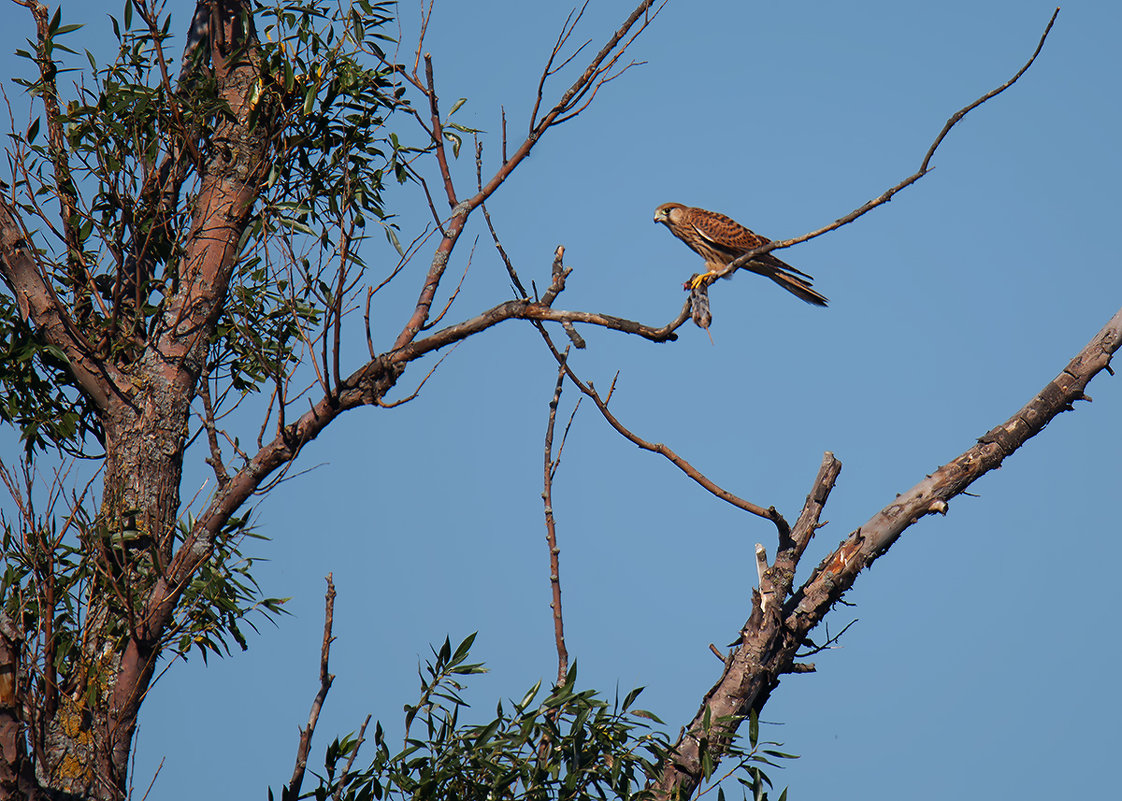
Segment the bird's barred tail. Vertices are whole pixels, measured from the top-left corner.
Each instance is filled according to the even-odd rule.
[[[768,276],[785,289],[806,302],[823,307],[828,306],[828,299],[811,288],[808,281],[793,275],[777,271]]]

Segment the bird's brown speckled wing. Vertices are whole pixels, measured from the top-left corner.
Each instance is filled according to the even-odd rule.
[[[753,249],[760,247],[771,242],[767,238],[759,235],[728,217],[722,214],[698,208],[690,208],[687,223],[691,225],[698,236],[714,249],[727,256],[726,263]],[[755,257],[754,262],[792,273],[805,279],[812,280],[810,276],[778,258],[769,252]]]
[[[687,218],[688,224],[692,225],[698,234],[714,247],[735,255],[739,255],[768,243],[767,239],[756,234],[725,215],[698,208],[689,208]]]

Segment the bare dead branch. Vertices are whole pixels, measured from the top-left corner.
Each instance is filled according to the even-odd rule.
[[[561,442],[557,450],[553,463],[552,471],[554,476],[559,466],[568,435],[583,398],[578,398],[569,417],[562,435]]]
[[[431,54],[425,52],[424,56],[426,79],[427,95],[430,106],[433,145],[450,208],[455,208],[458,204],[448,162],[444,139],[443,124],[440,118],[437,94],[435,88]]]
[[[567,60],[554,69],[553,63],[564,47],[587,8],[587,1],[578,9],[571,10],[565,21],[543,69],[536,92],[535,102],[530,115],[529,128],[530,132],[534,131],[538,112],[544,97],[544,87],[547,79],[568,64],[587,46],[588,42],[582,44]]]
[[[505,108],[501,106],[501,154],[502,160],[505,164],[508,158],[507,153],[507,122],[505,112]]]
[[[821,465],[806,499],[802,510],[788,538],[781,538],[774,565],[776,573],[776,581],[780,583],[781,599],[785,599],[790,590],[796,568],[802,555],[814,534],[824,524],[819,521],[827,499],[841,471],[842,463],[828,450],[824,455]]]
[[[437,229],[442,236],[446,236],[441,216],[437,210],[426,180],[411,164],[407,164],[406,168],[410,175],[418,182],[422,189],[431,214]]]
[[[374,291],[372,287],[368,287],[365,300],[364,319],[364,326],[366,342],[370,359],[376,358],[372,338],[370,318],[371,299],[373,295]]]
[[[585,383],[575,374],[557,349],[544,328],[538,328],[548,347],[560,367],[579,390],[594,403],[605,419],[615,430],[642,449],[661,455],[690,478],[712,494],[728,503],[749,513],[774,522],[782,537],[790,529],[781,514],[773,507],[765,508],[744,499],[722,488],[667,446],[661,443],[652,443],[640,437],[622,424],[611,411],[591,383]]]
[[[506,268],[513,285],[521,298],[527,299],[529,295],[520,280],[516,270],[500,241],[485,203],[481,203],[480,207],[487,227],[501,259]],[[477,189],[482,191],[482,143],[476,139],[476,161]],[[504,161],[505,159],[505,111],[503,116],[504,134]]]
[[[1072,409],[1075,401],[1087,398],[1084,391],[1091,378],[1107,369],[1114,354],[1122,347],[1122,310],[1118,311],[1057,377],[1050,382],[1015,415],[980,438],[976,444],[899,496],[846,538],[783,605],[764,614],[756,592],[752,615],[741,631],[741,639],[720,679],[705,696],[700,710],[673,748],[674,759],[664,762],[660,778],[650,786],[658,798],[689,798],[702,778],[700,744],[706,720],[729,722],[725,732],[708,732],[708,756],[716,765],[735,730],[751,709],[761,709],[783,673],[791,671],[799,647],[807,641],[807,635],[853,585],[860,571],[884,554],[905,530],[926,514],[947,514],[949,500],[965,491],[975,481],[998,466],[1061,413]],[[801,533],[792,533],[789,551],[808,537],[835,476],[832,455],[828,453],[799,520],[808,519]],[[777,583],[785,578],[773,567],[767,572]]]
[[[402,349],[414,340],[427,320],[434,297],[453,250],[470,214],[497,190],[518,165],[525,159],[541,136],[564,114],[570,111],[592,84],[600,78],[605,59],[611,65],[635,38],[620,44],[637,25],[636,35],[647,27],[658,13],[647,14],[655,0],[643,0],[594,58],[582,74],[562,96],[557,103],[537,124],[520,146],[481,189],[470,199],[457,203],[451,186],[442,144],[435,149],[453,208],[441,242],[436,250],[413,312],[395,342],[395,348]],[[435,105],[435,90],[427,74],[428,85],[419,87],[431,101],[435,121],[440,122]],[[433,139],[443,138],[434,128]]]
[[[412,78],[415,85],[419,88],[423,88],[418,76],[419,65],[430,20],[435,0],[430,0],[427,10],[422,0],[421,7],[421,22],[414,62],[412,70]]]
[[[500,256],[506,268],[513,285],[522,299],[528,299],[529,295],[520,280],[516,270],[507,254],[502,246],[497,233],[492,223],[489,213],[485,204],[481,204],[481,208],[486,225],[492,236],[493,241]]]
[[[559,548],[557,542],[555,518],[553,510],[552,491],[553,479],[560,459],[560,448],[556,462],[553,453],[553,439],[557,410],[562,392],[565,375],[564,363],[568,355],[568,350],[562,355],[553,396],[550,402],[544,449],[544,472],[542,497],[544,509],[550,569],[551,603],[554,627],[554,637],[558,660],[557,686],[564,685],[568,671],[568,653],[565,642],[559,570]]]
[[[888,202],[899,192],[925,176],[931,169],[930,162],[937,149],[951,129],[969,112],[1011,87],[1031,66],[1041,51],[1060,10],[1056,8],[1042,35],[1036,48],[1029,59],[1012,78],[956,112],[948,120],[926,153],[918,170],[880,195],[842,217],[827,225],[803,235],[789,239],[771,241],[742,255],[717,272],[716,277],[724,277],[741,268],[756,272],[751,262],[760,255],[775,250],[785,248],[808,241],[848,224],[863,216],[870,211]]]
[[[830,636],[828,626],[826,626],[826,640],[821,644],[816,644],[808,638],[805,639],[803,644],[809,647],[808,651],[796,654],[796,658],[805,658],[822,652],[838,646],[841,639],[850,628],[858,622],[856,618],[845,625],[839,633]]]
[[[311,742],[322,706],[335,677],[329,671],[329,658],[332,641],[333,612],[336,593],[332,574],[328,573],[326,581],[324,628],[321,650],[320,671],[320,685],[312,705],[307,725],[301,730],[294,771],[288,786],[282,791],[282,801],[294,801],[300,797],[300,791],[306,768]]]

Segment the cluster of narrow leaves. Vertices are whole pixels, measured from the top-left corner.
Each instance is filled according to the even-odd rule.
[[[181,259],[214,129],[230,112],[199,49],[179,76],[180,58],[171,51],[173,23],[157,2],[151,15],[127,0],[122,14],[110,18],[117,51],[107,58],[72,45],[80,26],[65,23],[58,8],[41,38],[19,53],[32,66],[28,76],[13,78],[33,101],[30,122],[9,134],[10,181],[0,187],[29,228],[28,234],[53,290],[97,358],[114,362],[126,376],[146,344],[160,333],[164,303],[177,291]],[[270,164],[207,355],[206,376],[218,418],[253,392],[275,390],[283,404],[288,381],[318,336],[344,313],[342,298],[365,266],[357,255],[368,219],[389,232],[392,222],[383,205],[383,184],[406,178],[402,157],[409,152],[387,128],[389,115],[406,105],[387,52],[391,2],[328,3],[300,0],[255,8],[262,78],[256,91],[260,130],[268,136]],[[121,564],[153,544],[144,537],[125,543],[98,521],[89,498],[60,499],[54,485],[47,492],[69,508],[2,523],[4,574],[0,599],[11,618],[44,640],[35,648],[58,662],[54,669],[65,677],[70,643],[82,638],[84,600],[94,581],[126,607],[149,582],[120,574]],[[86,456],[97,449],[102,430],[93,404],[78,387],[59,348],[44,344],[12,299],[0,293],[0,421],[19,429],[29,461],[38,454]],[[238,517],[217,538],[213,556],[192,579],[165,644],[183,656],[195,649],[205,657],[246,647],[245,625],[280,612],[282,600],[263,597],[252,576],[253,561],[240,550],[251,529]],[[184,537],[188,519],[171,536]]]
[[[42,343],[19,313],[15,304],[7,295],[0,295],[0,422],[15,426],[20,433],[26,455],[53,445],[69,455],[82,455],[80,449],[90,435],[99,442],[102,438],[100,425],[87,398],[73,390],[71,373],[67,369],[65,355],[56,347]]]
[[[216,336],[210,372],[240,393],[256,391],[262,382],[272,383],[283,396],[286,381],[301,360],[345,312],[344,296],[352,291],[365,266],[360,254],[371,219],[396,243],[391,214],[385,209],[383,192],[388,176],[400,182],[408,178],[404,160],[411,153],[386,126],[389,116],[408,106],[384,47],[394,42],[383,30],[392,20],[392,3],[358,0],[351,4],[327,4],[306,0],[260,7],[262,78],[251,97],[254,119],[269,112],[270,164],[259,207],[239,245],[242,255]]]
[[[79,600],[81,585],[91,579],[90,564],[73,536],[66,536],[65,523],[61,528],[57,518],[38,519],[35,525],[23,526],[1,518],[3,557],[3,572],[0,578],[0,608],[9,620],[16,622],[20,630],[29,633],[24,648],[41,655],[45,663],[43,679],[47,681],[55,675],[64,676],[71,674],[80,650],[82,606]]]
[[[41,697],[53,686],[67,686],[81,669],[81,644],[91,611],[84,600],[95,583],[118,608],[132,606],[122,621],[140,612],[143,600],[135,595],[137,584],[124,574],[130,568],[121,555],[136,549],[153,549],[151,539],[136,530],[107,531],[88,518],[81,498],[64,498],[56,487],[48,496],[46,510],[40,515],[35,509],[30,472],[24,477],[28,486],[21,499],[23,512],[17,521],[0,515],[0,544],[4,567],[0,577],[0,612],[26,634],[25,649],[41,666],[34,685],[25,688],[31,698]],[[208,655],[229,655],[233,643],[245,651],[247,644],[243,626],[257,630],[257,621],[283,615],[284,599],[263,597],[252,575],[254,560],[243,555],[241,548],[245,538],[262,538],[250,527],[247,516],[231,518],[216,540],[216,556],[192,577],[176,614],[175,622],[164,635],[165,644],[183,658],[196,649],[206,662]],[[193,521],[181,521],[177,534],[185,537]],[[16,478],[4,470],[6,484]],[[93,693],[99,685],[90,682],[88,690]],[[65,504],[67,511],[59,515],[59,504]]]
[[[564,683],[544,693],[539,681],[516,702],[498,703],[493,719],[479,724],[460,720],[468,707],[461,677],[486,672],[481,664],[468,661],[474,634],[454,648],[447,638],[422,670],[420,701],[405,707],[403,748],[394,751],[380,722],[371,737],[376,754],[364,769],[352,769],[364,741],[353,734],[333,741],[326,750],[325,769],[317,787],[299,797],[361,801],[372,799],[455,799],[548,801],[552,799],[642,799],[652,797],[649,787],[673,749],[669,737],[658,727],[662,723],[654,714],[634,707],[642,688],[607,703],[593,690],[577,690],[577,668],[571,668]],[[732,771],[745,787],[745,797],[765,801],[770,782],[760,766],[773,764],[768,757],[790,758],[758,741],[758,723],[753,716],[748,749],[733,743],[730,755],[737,767]],[[285,787],[283,801],[294,798]]]
[[[180,656],[186,658],[192,649],[197,649],[206,663],[209,654],[229,655],[231,640],[243,651],[247,650],[248,643],[240,626],[247,625],[257,632],[255,617],[272,620],[285,612],[283,605],[287,599],[263,597],[252,571],[255,560],[242,554],[241,545],[245,538],[266,539],[252,530],[248,516],[230,518],[216,539],[214,557],[194,574],[184,592],[176,613],[176,621],[165,636],[171,646]],[[179,525],[179,535],[185,538],[194,523],[189,517]]]

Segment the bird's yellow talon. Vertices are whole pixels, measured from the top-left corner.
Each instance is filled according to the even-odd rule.
[[[717,275],[711,271],[706,273],[698,274],[693,277],[688,284],[689,289],[697,289],[703,286],[707,286],[713,283]]]

